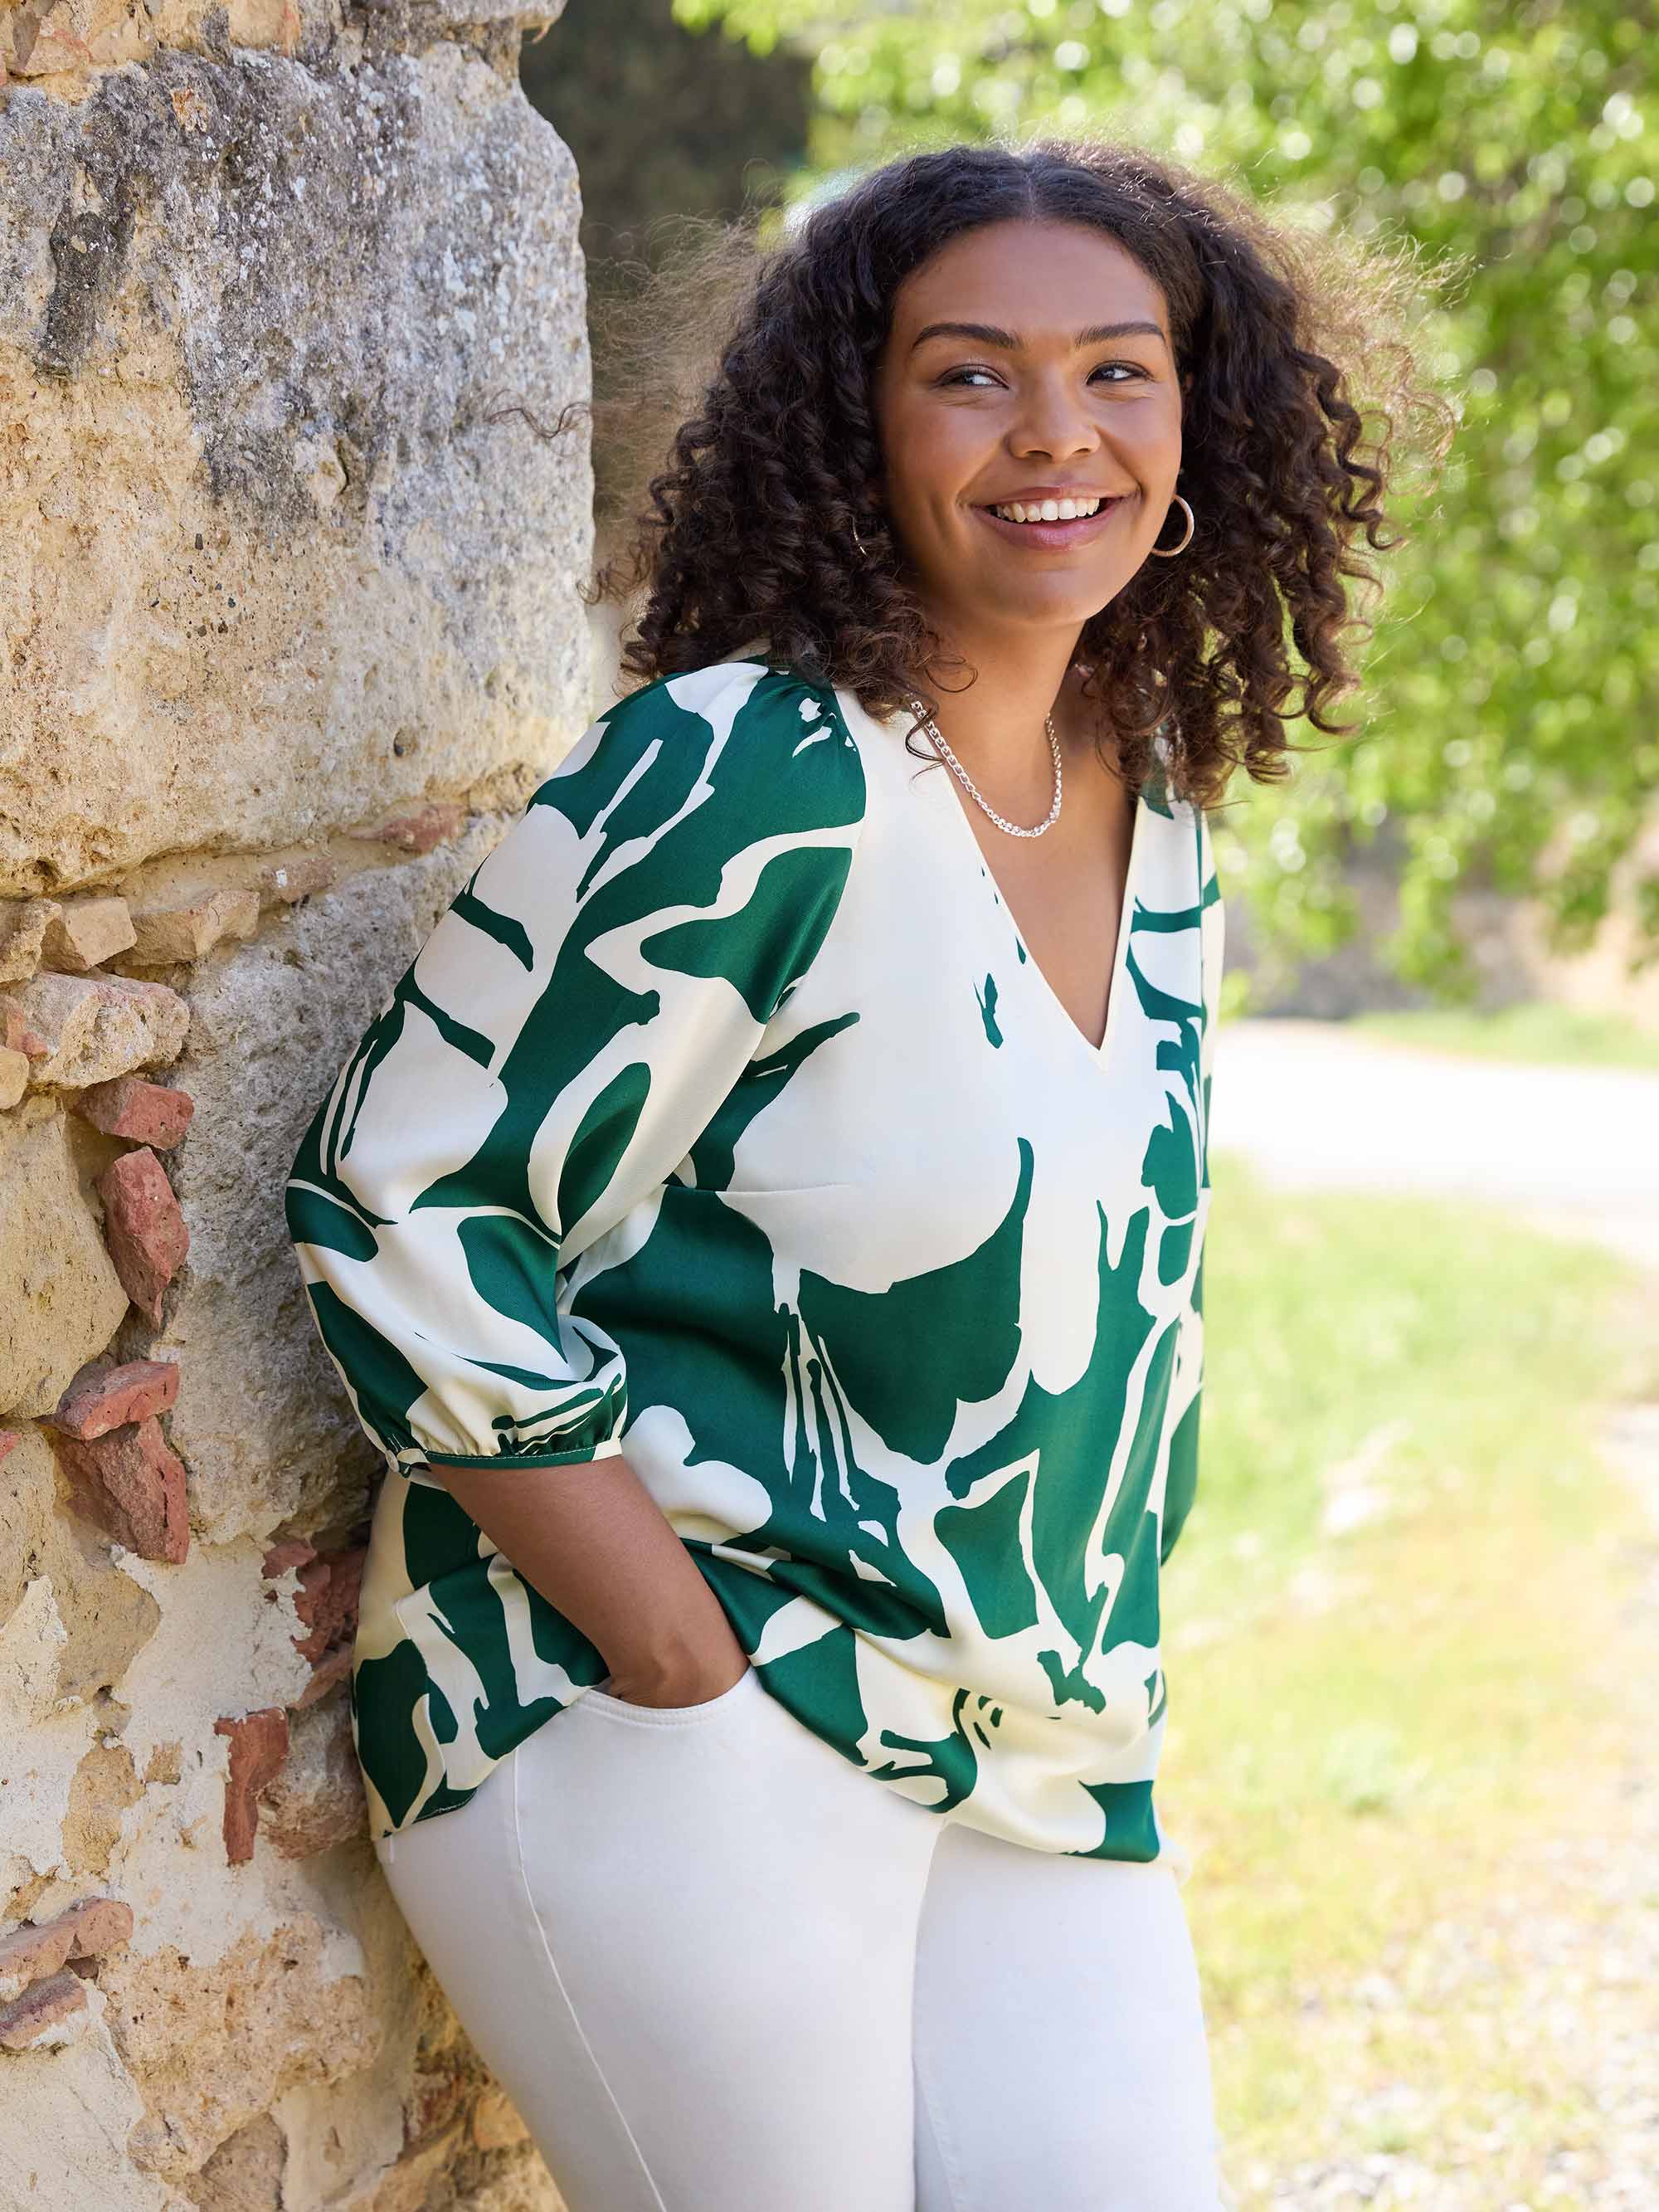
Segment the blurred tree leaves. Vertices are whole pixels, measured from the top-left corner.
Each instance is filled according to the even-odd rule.
[[[617,263],[653,253],[650,224],[664,213],[735,214],[747,194],[762,202],[781,196],[783,180],[806,157],[812,75],[810,57],[779,54],[764,60],[736,38],[676,19],[672,0],[573,0],[549,34],[527,38],[521,47],[520,78],[530,103],[550,121],[576,160],[584,209],[580,243],[599,283],[612,282]]]
[[[1654,199],[1659,173],[1655,9],[1611,0],[1347,0],[1297,6],[1256,0],[672,0],[678,22],[742,36],[757,55],[807,55],[815,71],[810,163],[790,188],[803,201],[895,155],[961,139],[1077,130],[1139,142],[1298,209],[1298,219],[1418,246],[1460,266],[1431,314],[1428,367],[1462,414],[1450,464],[1436,491],[1404,512],[1413,542],[1389,562],[1389,594],[1351,714],[1361,730],[1302,755],[1288,787],[1236,787],[1217,840],[1266,953],[1320,952],[1341,940],[1354,918],[1340,864],[1352,844],[1385,835],[1400,850],[1402,927],[1378,951],[1401,978],[1461,996],[1474,986],[1449,910],[1460,886],[1538,893],[1562,951],[1587,940],[1659,790],[1659,329],[1655,318]],[[1647,957],[1659,957],[1659,874],[1636,885]]]
[[[579,240],[585,257],[596,386],[607,380],[605,301],[633,295],[643,273],[675,251],[678,220],[734,216],[744,205],[768,209],[783,202],[788,179],[806,157],[813,67],[806,55],[776,53],[764,58],[714,27],[699,33],[676,21],[671,0],[574,0],[550,34],[524,40],[519,71],[526,96],[551,124],[576,160],[583,204]],[[593,449],[597,514],[605,520],[630,481],[605,439],[596,435]]]

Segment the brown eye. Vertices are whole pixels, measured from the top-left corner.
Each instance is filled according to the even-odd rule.
[[[1115,378],[1111,380],[1146,380],[1149,373],[1138,363],[1125,362],[1113,362],[1101,364],[1091,374],[1091,379],[1103,369],[1123,372],[1121,379]],[[992,376],[994,373],[981,368],[967,368],[948,374],[940,380],[942,386],[962,383],[964,379],[973,376]]]

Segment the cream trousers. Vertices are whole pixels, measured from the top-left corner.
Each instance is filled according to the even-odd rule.
[[[651,1710],[592,1689],[520,1746],[466,1803],[376,1845],[397,1904],[479,2053],[518,2108],[572,2212],[1218,2212],[1222,2206],[1199,1977],[1172,1866],[1079,1859],[1009,1844],[906,1800],[840,1757],[768,1693],[752,1668],[726,1693],[694,1706]]]

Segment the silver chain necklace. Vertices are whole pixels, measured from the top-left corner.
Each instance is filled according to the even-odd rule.
[[[1032,837],[1042,835],[1060,814],[1062,790],[1061,750],[1054,726],[1052,712],[1045,717],[1045,729],[1053,755],[1054,772],[1054,798],[1047,818],[1034,827],[1024,827],[1010,822],[986,800],[943,737],[922,702],[913,697],[910,703],[921,720],[930,738],[977,804],[1003,831],[1016,836]]]

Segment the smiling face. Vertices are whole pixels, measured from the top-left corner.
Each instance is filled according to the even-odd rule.
[[[900,286],[875,385],[886,510],[927,617],[958,645],[1034,626],[1076,631],[1122,589],[1147,558],[1168,517],[1181,460],[1182,395],[1162,289],[1128,253],[1095,229],[1065,222],[1004,221],[956,238]],[[1094,519],[1047,525],[1000,520],[989,509],[1028,494],[1031,503],[1054,488],[1103,502]]]

